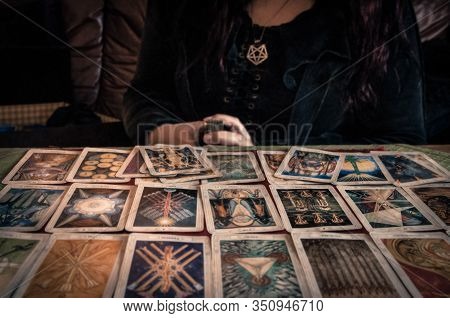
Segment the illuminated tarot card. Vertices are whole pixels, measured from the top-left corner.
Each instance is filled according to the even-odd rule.
[[[134,232],[199,232],[203,231],[204,225],[203,211],[199,192],[196,186],[167,185],[163,187],[145,183],[138,186],[128,219],[126,226],[127,231]]]
[[[43,227],[55,210],[61,200],[63,193],[69,188],[65,186],[10,184],[0,192],[0,231],[12,231],[29,232],[38,231]]]
[[[163,177],[181,174],[197,174],[200,172],[209,170],[212,168],[196,150],[192,146],[186,145],[177,146],[167,145],[160,145],[154,146],[141,147],[140,150],[143,157],[152,176],[158,176]]]
[[[11,232],[0,232],[0,298],[9,297],[19,285],[36,258],[44,247],[49,237],[47,234],[26,234]]]
[[[436,230],[441,228],[430,214],[426,211],[420,208],[418,204],[402,189],[391,186],[338,186],[339,191],[355,213],[365,228],[369,231],[382,231],[386,232],[393,231],[423,231]]]
[[[209,238],[197,236],[193,237],[166,235],[136,234],[130,234],[129,239],[116,290],[115,297],[124,298],[212,298],[211,252]]]
[[[263,170],[268,182],[271,184],[280,185],[284,185],[288,184],[292,185],[303,184],[311,184],[311,182],[290,180],[287,180],[275,177],[274,175],[277,170],[285,157],[288,151],[278,151],[258,150],[257,153]]]
[[[450,297],[450,240],[448,236],[443,233],[393,233],[389,234],[383,233],[371,233],[372,238],[410,292],[415,297],[428,297],[446,298]]]
[[[127,239],[126,235],[78,234],[56,234],[51,236],[45,249],[29,271],[24,283],[20,287],[13,297],[40,298],[107,298],[113,295],[114,290]]]
[[[216,293],[215,297],[226,298],[305,298],[311,296],[306,282],[305,275],[300,264],[289,236],[284,234],[264,235],[244,234],[242,235],[213,235],[213,264],[216,269],[214,277],[214,289]]]
[[[301,263],[306,273],[306,278],[313,298],[384,298],[409,297],[408,293],[378,249],[368,235],[360,234],[309,233],[293,233],[293,238]]]
[[[372,152],[374,158],[380,166],[384,174],[386,175],[390,182],[398,186],[411,186],[429,183],[447,181],[448,177],[438,170],[433,167],[430,163],[426,163],[423,161],[418,161],[412,156],[399,152]]]
[[[221,173],[223,177],[207,180],[208,183],[223,184],[234,184],[247,183],[260,182],[265,180],[264,175],[259,166],[256,158],[252,152],[216,152],[206,154],[212,163]]]
[[[284,224],[287,231],[292,232],[317,231],[338,231],[360,229],[361,225],[334,188],[327,185],[304,185],[290,186],[292,185],[277,186],[271,185],[270,188]]]
[[[77,151],[47,150],[49,149],[30,149],[5,178],[3,181],[4,184],[14,183],[31,184],[64,184],[69,171],[81,152]]]
[[[124,178],[143,178],[150,177],[150,173],[149,173],[143,158],[139,149],[139,147],[135,147],[130,153],[121,166],[117,172],[115,177]],[[142,172],[141,167],[143,167],[143,171]]]
[[[200,186],[201,194],[208,232],[212,234],[217,233],[250,233],[278,231],[283,229],[281,220],[266,188],[262,185],[207,185]]]
[[[421,208],[421,210],[425,210],[431,214],[440,226],[446,230],[450,230],[450,183],[440,183],[438,184],[431,184],[413,187],[404,189],[411,197],[417,201]]]
[[[301,147],[292,147],[280,165],[274,176],[278,178],[318,182],[319,183],[331,183],[336,181],[338,172],[337,168],[344,157],[337,153],[309,149]]]
[[[73,184],[69,189],[62,200],[58,208],[48,224],[45,230],[52,233],[63,232],[115,232],[122,231],[124,228],[129,209],[134,195],[135,187],[123,185],[81,184]]]
[[[337,170],[338,170],[338,176],[336,182],[339,185],[370,185],[389,184],[390,182],[384,174],[381,168],[371,154],[363,153],[345,153],[344,156],[345,156]]]
[[[69,173],[67,181],[71,182],[90,183],[126,183],[131,180],[128,178],[120,178],[116,176],[117,171],[120,169],[127,157],[130,151],[113,149],[97,148],[85,148]]]

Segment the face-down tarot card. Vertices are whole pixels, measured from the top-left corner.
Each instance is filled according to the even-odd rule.
[[[30,149],[16,165],[6,177],[3,181],[4,184],[14,183],[33,184],[62,184],[66,183],[66,176],[81,152],[77,151],[47,150],[49,149]]]
[[[355,213],[365,228],[369,231],[423,231],[440,229],[441,228],[434,219],[427,211],[421,209],[418,204],[411,199],[404,190],[391,186],[343,186],[337,188]]]
[[[352,297],[371,298],[379,297],[384,298],[409,297],[408,293],[378,249],[367,235],[359,234],[307,233],[294,233],[293,238],[301,263],[306,273],[307,281],[313,297],[336,298]]]
[[[370,233],[375,242],[410,292],[415,297],[429,297],[448,298],[450,295],[450,240],[448,236],[442,233]]]
[[[287,231],[292,232],[317,231],[333,231],[352,230],[361,228],[359,222],[333,187],[326,185],[304,185],[290,186],[292,185],[277,186],[271,185],[270,188],[284,224]]]
[[[51,233],[62,232],[117,232],[123,230],[134,193],[134,187],[125,185],[79,184],[73,184],[66,193],[55,213],[46,227],[46,231]]]
[[[11,232],[0,232],[0,298],[5,297],[9,297],[19,285],[36,258],[45,246],[49,235],[45,234],[26,234]]]
[[[190,237],[167,235],[135,234],[131,234],[128,243],[116,290],[115,297],[136,298],[207,298],[212,297],[211,256],[209,237]]]
[[[50,239],[48,244],[27,275],[25,281],[14,295],[14,297],[47,298],[92,298],[111,297],[117,280],[118,273],[126,243],[127,236],[123,235],[79,234],[53,234]]]
[[[134,232],[203,232],[204,224],[203,210],[198,187],[194,186],[167,185],[163,187],[150,184],[143,183],[138,186],[126,226],[127,231]]]
[[[203,185],[200,187],[208,232],[213,233],[252,233],[277,231],[283,229],[279,216],[267,190],[263,185]]]
[[[213,259],[215,271],[214,276],[214,288],[216,293],[215,297],[232,298],[300,298],[311,297],[307,286],[304,273],[300,265],[289,236],[284,234],[266,235],[249,234],[237,235],[222,235],[213,235]]]

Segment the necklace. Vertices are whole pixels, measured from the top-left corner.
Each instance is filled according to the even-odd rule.
[[[258,66],[269,58],[269,56],[266,44],[262,42],[266,30],[271,21],[276,18],[281,11],[286,7],[290,0],[285,0],[282,6],[276,11],[274,15],[270,17],[268,21],[265,23],[262,31],[260,37],[253,40],[253,44],[250,44],[246,57],[250,62],[256,66]]]

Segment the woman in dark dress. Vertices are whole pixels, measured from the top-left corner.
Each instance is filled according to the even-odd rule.
[[[419,43],[415,17],[409,1],[403,0],[149,0],[147,22],[138,69],[131,87],[125,96],[124,121],[127,132],[133,138],[145,136],[148,143],[242,145],[263,144],[282,145],[365,143],[425,143],[422,77]],[[214,131],[203,134],[199,133],[206,125]]]

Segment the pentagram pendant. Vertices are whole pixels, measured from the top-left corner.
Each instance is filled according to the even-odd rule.
[[[256,43],[250,45],[246,56],[249,61],[256,66],[259,65],[268,59],[269,55],[268,54],[267,48],[265,44],[261,44],[257,42],[254,42]]]

